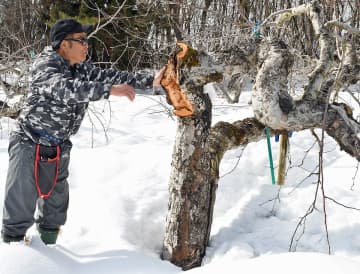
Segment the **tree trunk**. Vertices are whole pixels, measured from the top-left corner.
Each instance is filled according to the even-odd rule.
[[[220,122],[211,128],[211,103],[207,94],[203,93],[203,82],[200,87],[196,78],[191,78],[184,89],[196,108],[194,117],[178,118],[177,132],[173,155],[172,168],[169,186],[169,199],[168,214],[166,222],[166,229],[161,257],[186,270],[200,265],[209,241],[218,180],[219,180],[219,168],[221,160],[227,150],[263,139],[265,135],[265,127],[254,118],[249,118],[232,123]]]
[[[209,136],[211,124],[211,102],[207,94],[203,94],[203,82],[198,82],[197,79],[192,78],[182,87],[196,107],[195,113],[192,117],[178,118],[177,132],[173,155],[172,168],[169,185],[169,195],[168,214],[166,222],[166,231],[163,245],[162,258],[170,261],[186,270],[200,265],[209,239],[215,190],[215,186],[210,179],[211,168],[210,167],[210,156],[208,136]]]

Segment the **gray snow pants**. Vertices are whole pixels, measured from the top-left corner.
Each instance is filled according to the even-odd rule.
[[[60,159],[58,165],[58,177],[56,185],[49,198],[44,199],[40,198],[37,190],[34,173],[34,168],[36,149],[36,144],[30,140],[19,135],[14,134],[10,137],[8,150],[9,154],[9,164],[5,189],[5,193],[3,213],[2,235],[13,237],[22,236],[26,234],[27,229],[31,227],[35,221],[34,216],[37,205],[38,209],[38,215],[36,221],[42,229],[57,229],[65,223],[67,213],[69,197],[69,189],[67,180],[70,155],[72,145],[70,141],[66,141],[60,145]],[[48,161],[44,160],[38,162],[38,180],[40,189],[44,193],[48,192],[53,184],[56,168],[56,162],[52,161]],[[54,148],[48,147],[44,147],[45,153],[49,154],[49,149],[54,151]],[[44,153],[40,146],[40,156]],[[43,155],[50,158],[49,155]]]

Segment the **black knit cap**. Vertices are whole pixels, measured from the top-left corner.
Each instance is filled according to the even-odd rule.
[[[92,26],[90,25],[83,25],[77,21],[73,19],[60,19],[52,26],[50,34],[50,38],[51,44],[54,50],[56,50],[59,48],[62,41],[67,35],[75,33],[79,33],[84,32],[88,34],[92,31]]]

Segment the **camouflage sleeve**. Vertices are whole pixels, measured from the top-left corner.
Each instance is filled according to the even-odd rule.
[[[85,81],[77,78],[73,78],[70,74],[63,73],[61,65],[57,61],[52,62],[48,60],[44,60],[36,63],[32,76],[32,85],[33,91],[49,96],[54,99],[61,101],[66,104],[71,104],[84,102],[95,101],[104,98],[108,98],[110,93],[111,85],[110,83],[95,81]]]
[[[137,72],[134,74],[133,75],[135,79],[135,83],[134,87],[137,89],[143,89],[152,88],[152,84],[154,79],[154,76],[151,74],[143,72]]]
[[[132,72],[121,71],[113,69],[102,69],[87,63],[87,66],[91,66],[89,76],[89,80],[102,82],[114,84],[127,84],[132,86],[137,89],[142,89],[151,88],[154,76],[149,73],[143,72],[144,73],[139,72],[131,73]]]

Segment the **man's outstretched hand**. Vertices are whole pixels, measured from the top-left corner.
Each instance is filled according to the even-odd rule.
[[[132,86],[125,84],[121,84],[117,85],[114,85],[112,86],[110,91],[110,95],[115,96],[123,96],[127,97],[130,101],[133,101],[135,98],[135,90]]]

